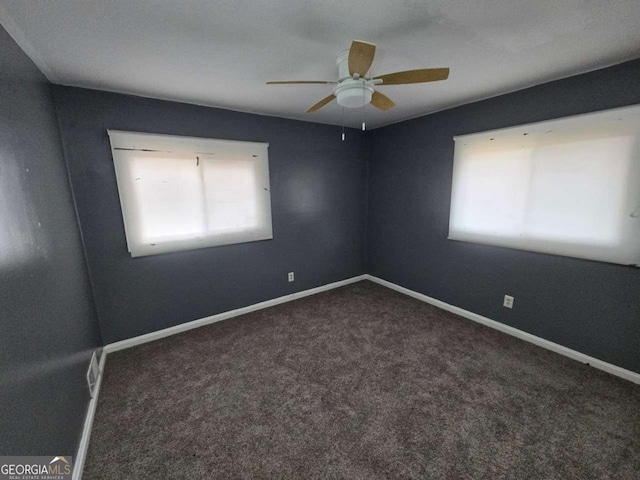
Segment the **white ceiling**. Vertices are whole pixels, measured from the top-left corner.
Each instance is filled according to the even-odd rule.
[[[0,0],[0,22],[53,83],[129,93],[145,96],[338,125],[342,123],[342,109],[335,102],[313,114],[303,114],[309,106],[331,93],[331,85],[295,86],[265,86],[266,80],[336,80],[335,57],[355,39],[378,44],[372,75],[410,69],[450,66],[450,80],[428,84],[380,87],[398,106],[384,113],[368,105],[364,110],[368,129],[640,57],[640,0],[181,0]],[[345,110],[347,126],[360,126],[362,109]]]

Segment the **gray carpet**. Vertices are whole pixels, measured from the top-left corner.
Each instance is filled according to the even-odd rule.
[[[229,320],[109,355],[85,469],[85,479],[149,479],[324,478],[357,479],[408,478],[539,479],[640,478],[640,387],[369,282],[359,283]]]

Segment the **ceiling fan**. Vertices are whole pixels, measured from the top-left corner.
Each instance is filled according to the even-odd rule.
[[[354,40],[349,50],[343,51],[337,58],[336,62],[339,72],[337,81],[268,81],[267,85],[284,84],[320,84],[335,85],[333,93],[318,102],[306,110],[306,114],[314,112],[336,99],[339,105],[349,108],[358,108],[370,103],[375,107],[382,110],[387,110],[394,107],[395,103],[385,95],[376,90],[376,86],[396,85],[431,82],[448,79],[449,68],[438,68],[410,70],[372,77],[367,76],[375,55],[376,46],[370,43]]]

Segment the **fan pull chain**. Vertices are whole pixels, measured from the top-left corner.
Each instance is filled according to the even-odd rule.
[[[366,130],[365,119],[365,105],[366,107],[365,98],[365,90],[364,88],[362,89],[363,97],[362,117],[362,131],[364,131]]]
[[[345,141],[345,129],[344,124],[345,126],[344,115],[344,107],[342,107],[342,133],[341,138],[342,136],[342,141]]]

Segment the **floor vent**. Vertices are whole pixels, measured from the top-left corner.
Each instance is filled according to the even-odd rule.
[[[98,380],[99,374],[99,364],[97,355],[95,350],[92,355],[91,359],[87,373],[87,378],[88,386],[90,394],[93,399],[96,384]]]

